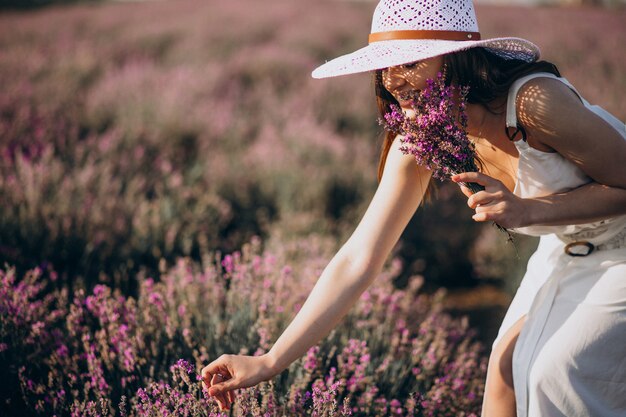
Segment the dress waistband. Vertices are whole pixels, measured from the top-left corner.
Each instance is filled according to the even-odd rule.
[[[595,244],[585,240],[577,240],[567,243],[564,248],[565,254],[572,256],[586,256],[597,250],[611,250],[626,247],[626,227],[608,240]]]

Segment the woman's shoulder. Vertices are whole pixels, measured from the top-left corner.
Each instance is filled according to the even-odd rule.
[[[571,85],[556,78],[541,77],[530,80],[521,87],[516,99],[516,113],[519,122],[535,142],[565,155],[574,160],[578,160],[582,157],[574,157],[575,154],[581,155],[587,152],[598,152],[599,147],[623,150],[626,142],[622,136],[605,118],[601,117],[582,99]],[[610,151],[606,151],[606,157],[610,157]]]
[[[517,100],[524,102],[527,106],[532,103],[539,104],[543,100],[548,100],[557,98],[562,99],[573,99],[571,104],[583,104],[581,99],[577,92],[574,88],[565,78],[559,77],[549,73],[538,73],[525,77],[521,77],[512,84],[518,83]]]
[[[580,97],[570,84],[555,77],[540,76],[529,79],[520,86],[515,98],[515,110],[518,121],[529,133],[533,132],[542,136],[546,134],[557,133],[574,122],[575,117],[587,111],[583,102]]]

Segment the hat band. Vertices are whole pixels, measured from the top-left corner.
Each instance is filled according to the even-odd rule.
[[[369,43],[390,40],[414,40],[425,39],[448,40],[461,41],[480,40],[480,32],[451,31],[429,30],[398,30],[396,31],[377,32],[369,34]]]

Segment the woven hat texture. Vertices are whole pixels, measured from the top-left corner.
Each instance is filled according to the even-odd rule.
[[[312,76],[316,79],[370,71],[403,64],[475,47],[484,47],[506,59],[518,59],[531,62],[539,58],[539,48],[531,42],[524,39],[513,37],[505,37],[480,40],[405,39],[397,39],[376,41],[354,52],[339,57],[322,65],[313,71]],[[472,0],[381,0],[374,11],[371,30],[372,34],[397,31],[442,31],[479,32],[474,8]]]

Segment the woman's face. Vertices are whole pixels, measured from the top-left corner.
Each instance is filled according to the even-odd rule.
[[[427,79],[435,79],[438,72],[442,71],[443,63],[443,56],[435,57],[407,64],[387,68],[382,71],[382,81],[384,86],[394,97],[399,103],[402,108],[409,109],[410,105],[407,101],[403,101],[400,97],[402,93],[413,90],[419,90],[425,88]]]

